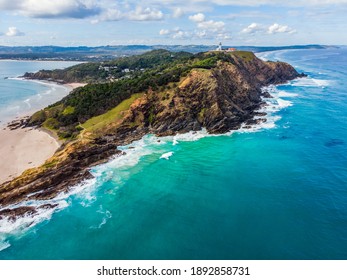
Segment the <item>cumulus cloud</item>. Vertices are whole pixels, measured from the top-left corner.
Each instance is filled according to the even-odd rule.
[[[160,20],[164,18],[163,12],[157,9],[149,7],[144,8],[140,6],[136,6],[134,10],[131,7],[135,6],[122,3],[112,2],[105,0],[61,0],[57,1],[49,0],[0,0],[0,9],[16,11],[20,14],[30,17],[37,18],[75,18],[79,19],[93,17],[92,23],[96,23],[100,21],[115,21],[123,19],[127,19],[137,21],[141,21]],[[177,10],[176,15],[182,12]]]
[[[92,21],[92,23],[96,23],[100,21],[116,21],[120,20],[124,18],[124,15],[120,10],[116,9],[109,9],[105,11],[98,17],[98,18]]]
[[[166,35],[170,34],[170,30],[165,29],[161,29],[159,33],[161,35]]]
[[[242,29],[240,33],[247,34],[253,34],[257,33],[270,34],[285,33],[292,34],[297,32],[296,30],[286,25],[281,25],[277,23],[275,23],[267,27],[265,26],[260,25],[256,23],[253,23],[246,27],[247,28]]]
[[[201,29],[208,30],[216,32],[221,31],[224,29],[225,25],[225,23],[221,21],[206,20],[206,16],[205,15],[201,13],[199,13],[189,16],[189,20],[190,20],[196,23],[198,28]]]
[[[286,25],[281,25],[277,23],[275,23],[267,28],[267,33],[271,34],[282,33],[287,33],[291,34],[296,32],[297,31],[291,28]]]
[[[7,33],[6,31],[5,35],[11,37],[19,36],[23,36],[26,34],[22,32],[15,27],[9,27]]]
[[[242,30],[241,33],[252,34],[262,30],[262,28],[258,25],[260,24],[255,23],[253,23],[251,24]]]
[[[34,0],[0,0],[0,8],[6,10],[12,10],[17,11],[21,14],[31,17],[38,18],[84,18],[95,15],[100,13],[100,8],[91,2],[93,1],[71,0],[61,0],[57,1],[47,0],[42,0],[38,1]]]
[[[189,16],[189,20],[194,21],[192,22],[200,23],[205,21],[205,15],[201,13],[197,13],[197,14]]]
[[[173,34],[172,38],[175,39],[186,39],[191,37],[190,33],[182,30],[179,30]]]
[[[174,8],[172,15],[173,18],[179,18],[183,16],[184,14],[184,12],[182,8],[179,7],[177,8],[178,7]]]
[[[201,13],[199,13],[189,16],[189,20],[190,20],[196,23],[197,30],[194,31],[192,35],[193,37],[203,39],[201,38],[208,39],[222,39],[226,40],[231,38],[230,34],[225,30],[225,23],[222,21],[207,20],[205,15]]]
[[[197,26],[201,29],[205,29],[216,32],[221,31],[224,29],[225,25],[225,23],[221,21],[217,21],[209,20],[210,21],[205,21],[199,22]]]
[[[242,2],[238,0],[195,0],[191,2],[199,3],[199,5],[203,4],[223,6],[252,6],[269,5],[286,6],[295,7],[310,6],[314,6],[321,5],[319,6],[328,5],[334,5],[332,4],[340,5],[347,4],[347,0],[303,0],[289,1],[285,2],[282,0],[243,0]],[[188,1],[184,0],[177,0],[173,3],[184,5]],[[168,0],[162,0],[159,2],[163,2],[168,5],[174,1]],[[151,0],[147,2],[158,3],[159,1],[157,0]]]
[[[174,39],[185,39],[190,37],[193,35],[190,32],[184,31],[181,29],[177,27],[177,28],[171,30],[165,29],[161,29],[159,33],[160,35],[165,36],[169,36]]]
[[[134,0],[121,1],[107,0],[0,0],[0,10],[11,10],[30,17],[43,18],[86,18],[94,16],[107,14],[109,9],[120,9],[123,14],[127,13],[137,6],[139,2]],[[136,21],[138,17],[141,20],[157,20],[163,17],[162,12],[154,9],[153,7],[157,8],[164,7],[172,10],[172,17],[176,18],[181,16],[185,13],[182,11],[195,10],[199,8],[200,11],[210,9],[214,6],[253,6],[266,5],[277,6],[298,7],[336,5],[343,5],[347,4],[347,0],[300,0],[288,2],[284,2],[281,0],[244,0],[241,2],[238,0],[195,0],[191,1],[183,0],[145,0],[140,3],[149,8],[135,11],[131,13],[131,17]],[[192,19],[203,21],[205,20],[203,14],[192,15]],[[123,18],[127,18],[125,15]]]
[[[164,17],[164,13],[159,10],[154,9],[150,8],[143,8],[138,6],[135,10],[135,11],[130,12],[129,16],[127,17],[131,20],[137,21],[162,20]]]

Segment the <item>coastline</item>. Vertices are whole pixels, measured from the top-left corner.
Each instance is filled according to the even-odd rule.
[[[29,211],[36,211],[34,207],[19,206],[14,209],[5,208],[6,206],[26,200],[29,194],[32,200],[43,200],[47,201],[57,196],[61,193],[67,193],[70,188],[94,177],[90,171],[90,167],[109,161],[111,156],[124,155],[123,151],[117,149],[117,147],[126,145],[140,139],[147,134],[154,134],[158,136],[172,136],[186,133],[190,131],[198,131],[205,128],[209,134],[222,134],[239,129],[246,122],[247,128],[262,121],[262,119],[253,120],[255,116],[264,116],[262,112],[257,112],[263,102],[261,98],[264,94],[260,87],[281,84],[302,76],[289,64],[281,62],[266,63],[259,59],[254,59],[254,65],[264,70],[256,76],[254,72],[256,67],[250,67],[242,56],[234,56],[236,60],[248,70],[246,71],[238,71],[242,68],[235,68],[238,75],[234,75],[233,65],[221,64],[215,68],[216,75],[206,76],[205,72],[192,71],[192,76],[186,77],[184,85],[180,85],[180,90],[171,97],[177,108],[189,108],[187,115],[183,119],[181,114],[177,114],[177,110],[172,110],[169,102],[163,104],[163,100],[155,98],[155,92],[151,91],[139,101],[130,106],[128,114],[124,117],[121,124],[110,133],[86,142],[78,141],[69,143],[61,153],[62,157],[56,158],[50,163],[54,164],[34,174],[26,173],[12,181],[1,185],[2,189],[1,196],[3,209],[0,214],[4,216],[9,216],[14,219]],[[150,106],[159,107],[163,105],[162,111],[156,113],[156,120],[154,124],[141,122],[133,127],[133,119],[147,119],[147,114]],[[233,85],[237,89],[231,92],[224,84]],[[209,88],[211,82],[216,83],[216,88]],[[219,108],[216,104],[224,102],[225,106]],[[237,114],[233,114],[236,105],[239,109]],[[55,204],[48,203],[47,207],[54,208]],[[247,81],[246,86],[239,81]],[[209,113],[200,113],[207,109]],[[218,107],[215,111],[209,109]],[[190,93],[194,88],[194,94]],[[187,96],[184,100],[181,96]]]
[[[23,128],[11,129],[7,127],[9,123],[2,123],[0,127],[0,154],[2,155],[2,159],[0,162],[0,184],[9,181],[22,174],[25,170],[42,165],[47,159],[51,157],[62,144],[53,134],[46,130],[41,128]],[[61,85],[68,88],[67,93],[68,94],[74,89],[85,84],[71,83],[73,84],[67,84]],[[16,121],[37,111],[44,108],[33,108],[29,111],[25,112],[15,119]],[[47,82],[48,85],[53,83]]]
[[[5,128],[0,131],[0,154],[2,155],[2,159],[0,162],[0,183],[8,181],[18,176],[27,169],[40,166],[50,157],[51,157],[60,146],[60,144],[50,135],[42,130],[29,128],[21,128],[12,130]]]

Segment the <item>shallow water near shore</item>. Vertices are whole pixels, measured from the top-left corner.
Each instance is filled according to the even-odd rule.
[[[267,101],[272,104],[264,109],[269,113],[268,122],[250,130],[245,129],[226,135],[209,137],[204,131],[160,139],[150,135],[125,147],[120,147],[128,154],[92,169],[95,179],[75,188],[72,195],[63,195],[55,200],[61,209],[55,213],[48,211],[35,218],[27,217],[16,224],[4,221],[0,225],[0,259],[347,259],[347,132],[345,128],[347,121],[347,69],[347,49],[330,49],[326,50],[305,50],[273,52],[259,55],[266,59],[286,61],[310,76],[276,87],[270,87],[270,92],[275,98]]]
[[[35,72],[42,69],[56,69],[65,68],[76,64],[78,62],[48,61],[26,61],[0,60],[0,120],[3,125],[17,117],[21,117],[26,114],[32,113],[59,100],[67,94],[70,90],[68,87],[51,83],[47,83],[36,81],[32,81],[17,79],[18,76],[22,76],[26,72]]]

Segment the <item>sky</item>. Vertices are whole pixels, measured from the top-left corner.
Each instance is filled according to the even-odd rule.
[[[346,18],[347,10],[347,0],[298,0],[294,1],[272,0],[147,0],[138,1],[130,0],[125,1],[109,0],[0,0],[0,45],[11,46],[30,46],[46,45],[69,46],[92,46],[142,44],[147,45],[163,44],[170,45],[182,45],[201,44],[214,45],[220,42],[224,45],[235,46],[245,45],[262,46],[296,45],[311,44],[347,45],[347,22]]]

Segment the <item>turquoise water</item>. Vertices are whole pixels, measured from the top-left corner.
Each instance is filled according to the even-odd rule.
[[[209,137],[203,132],[159,139],[150,136],[123,148],[128,154],[92,170],[96,178],[74,189],[72,194],[62,195],[56,199],[60,210],[55,213],[45,212],[34,218],[27,217],[14,224],[0,220],[1,259],[347,259],[347,90],[347,49],[281,51],[260,55],[267,59],[287,61],[310,76],[269,90],[275,98],[266,109],[270,113],[268,122],[260,127],[220,136]]]
[[[64,68],[76,64],[76,62],[34,61],[20,61],[0,60],[0,119],[1,123],[5,123],[14,119],[15,117],[22,116],[53,103],[59,100],[68,93],[69,89],[59,85],[36,82],[30,82],[17,79],[12,79],[24,74],[26,72],[35,72],[42,69],[55,69]]]

